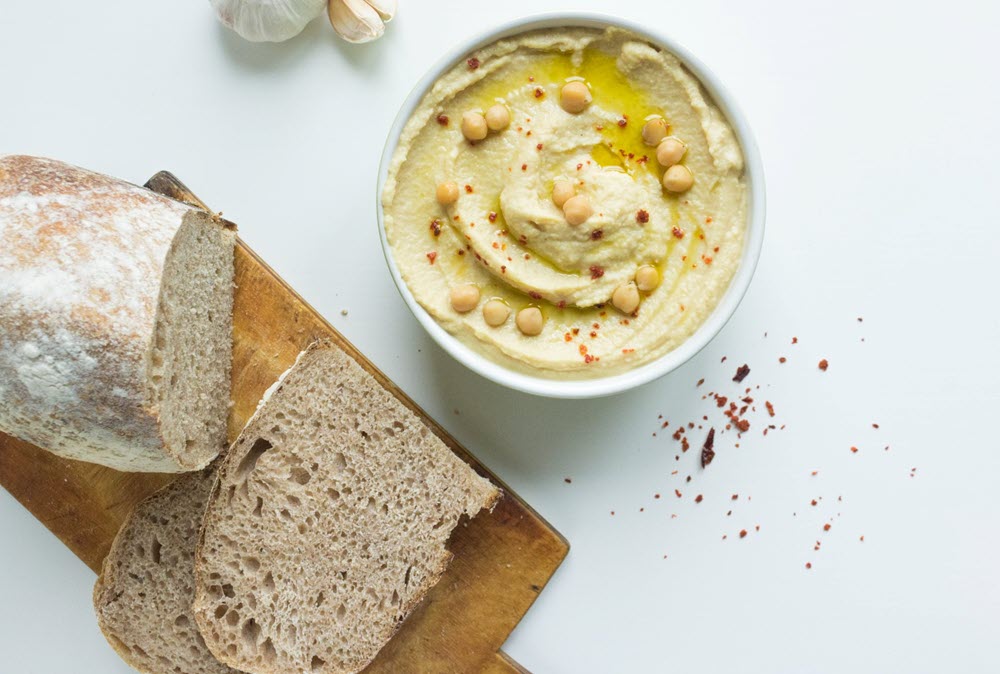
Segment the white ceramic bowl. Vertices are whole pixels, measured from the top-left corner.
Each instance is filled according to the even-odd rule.
[[[376,193],[378,222],[384,254],[396,286],[415,317],[439,345],[459,362],[488,379],[514,389],[538,395],[568,399],[597,397],[621,392],[652,381],[675,369],[698,353],[718,333],[733,314],[747,291],[761,251],[765,220],[765,195],[763,170],[759,151],[745,117],[718,78],[686,49],[670,38],[628,21],[595,13],[559,12],[531,16],[508,23],[464,42],[445,55],[416,85],[403,104],[390,130],[380,163]],[[626,372],[605,377],[581,380],[560,380],[535,376],[513,371],[479,354],[442,328],[416,300],[401,276],[386,237],[381,200],[382,190],[402,129],[426,93],[437,79],[455,64],[467,58],[469,54],[499,39],[539,28],[619,26],[628,29],[677,56],[700,81],[730,122],[743,151],[748,189],[748,227],[739,267],[726,292],[716,307],[699,329],[677,348],[654,361]]]

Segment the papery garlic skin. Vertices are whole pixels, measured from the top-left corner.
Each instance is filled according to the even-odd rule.
[[[384,23],[388,23],[395,15],[397,8],[397,0],[365,0],[380,16]]]
[[[326,0],[209,0],[221,22],[245,39],[256,42],[278,42],[286,40],[300,33],[309,22],[321,14],[326,4]]]
[[[364,0],[329,0],[328,10],[330,21],[337,33],[346,40],[353,43],[363,43],[378,39],[384,32],[384,20],[377,10],[370,4]]]

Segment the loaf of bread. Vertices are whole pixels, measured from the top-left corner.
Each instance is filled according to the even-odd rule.
[[[195,624],[192,608],[194,593],[194,552],[205,506],[215,481],[215,469],[186,473],[139,504],[121,528],[105,561],[93,593],[94,604],[100,628],[111,645],[130,667],[147,674],[240,674],[216,659],[208,650]]]
[[[224,447],[229,403],[235,234],[232,227],[212,215],[129,184],[56,161],[24,156],[0,156],[0,430],[56,453],[126,471],[176,472],[204,468]]]
[[[451,558],[445,544],[460,518],[493,506],[501,492],[466,465],[409,410],[340,349],[319,342],[308,349],[270,392],[221,463],[218,482],[209,499],[196,556],[195,618],[210,651],[225,664],[253,674],[300,672],[326,674],[358,672],[370,662],[441,575]]]

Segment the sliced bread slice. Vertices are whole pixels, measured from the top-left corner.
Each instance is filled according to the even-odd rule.
[[[183,475],[139,504],[119,531],[94,588],[94,603],[100,628],[111,645],[130,667],[147,674],[239,674],[235,670],[219,662],[209,651],[196,626],[192,610],[194,594],[194,554],[204,509],[215,480],[215,470],[209,469]]]
[[[501,492],[464,463],[416,416],[339,348],[320,342],[310,347],[269,393],[223,461],[215,489],[209,500],[196,557],[195,618],[209,648],[225,664],[256,674],[295,672],[339,673],[358,672],[370,662],[441,575],[452,557],[445,545],[459,518],[493,506]]]

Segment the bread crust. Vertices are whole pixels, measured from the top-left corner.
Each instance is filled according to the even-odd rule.
[[[130,184],[53,160],[23,156],[0,157],[0,327],[0,430],[68,458],[84,460],[127,471],[175,472],[202,468],[212,457],[190,466],[164,442],[159,413],[150,393],[149,371],[164,265],[174,237],[185,218],[212,220],[209,214]]]

